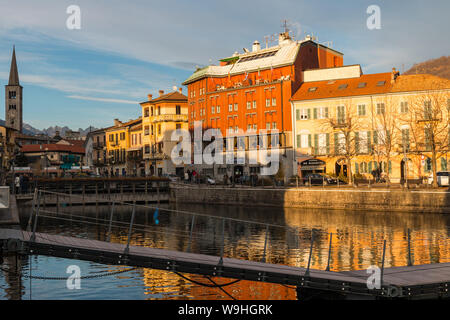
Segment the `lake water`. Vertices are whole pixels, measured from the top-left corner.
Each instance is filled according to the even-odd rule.
[[[410,230],[411,254],[414,264],[450,262],[450,243],[449,239],[450,215],[419,213],[361,212],[349,211],[194,205],[167,206],[161,207],[155,216],[155,208],[136,207],[135,229],[130,244],[184,251],[190,246],[192,252],[219,256],[223,245],[224,256],[259,261],[263,258],[266,237],[266,262],[307,267],[313,229],[314,241],[311,259],[311,268],[325,269],[328,262],[330,234],[333,233],[330,260],[330,270],[337,271],[364,269],[372,265],[381,266],[383,241],[386,240],[385,266],[403,266],[408,264],[408,229]],[[107,274],[129,268],[125,266],[109,266],[96,263],[35,255],[16,259],[12,257],[5,258],[0,275],[0,299],[210,299],[231,299],[227,294],[216,288],[209,288],[195,284],[171,272],[141,268],[118,274]],[[45,208],[38,221],[38,231],[101,240],[106,240],[111,206],[71,207],[63,203],[56,214],[56,207]],[[247,281],[241,281],[224,288],[227,293],[236,299],[296,299],[296,291],[291,287]],[[81,290],[68,290],[65,280],[49,280],[29,279],[30,265],[33,276],[68,278],[67,268],[71,265],[79,266],[82,276],[102,273],[108,276],[81,280]],[[129,222],[132,210],[131,206],[114,206],[114,221]],[[121,228],[112,228],[111,241],[126,243],[128,230],[125,222]],[[31,208],[21,207],[21,221],[25,228]],[[184,274],[187,278],[210,284],[203,276]],[[192,220],[192,213],[196,213],[191,239],[190,234]],[[215,282],[226,283],[231,279],[213,278]],[[79,223],[80,218],[90,224]]]

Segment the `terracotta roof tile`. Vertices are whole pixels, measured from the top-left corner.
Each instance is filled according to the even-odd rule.
[[[27,145],[23,145],[21,148],[22,153],[42,152],[46,151],[55,152],[67,152],[74,153],[82,154],[86,153],[84,147],[75,145],[53,144],[44,144],[40,145],[36,144],[31,144]]]

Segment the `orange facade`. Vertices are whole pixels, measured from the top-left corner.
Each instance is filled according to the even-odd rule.
[[[204,128],[219,128],[224,136],[228,133],[230,129],[234,132],[238,129],[245,131],[252,130],[256,132],[262,129],[276,129],[282,132],[288,132],[292,130],[291,110],[290,98],[302,83],[302,71],[309,69],[324,68],[342,66],[343,62],[342,54],[311,41],[301,42],[293,64],[263,69],[245,71],[239,74],[224,76],[214,76],[206,75],[185,83],[188,87],[189,127],[193,127],[195,121],[202,121]],[[222,66],[226,66],[228,62],[222,62]]]

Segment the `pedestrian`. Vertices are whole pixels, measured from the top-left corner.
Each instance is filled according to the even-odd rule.
[[[188,183],[189,179],[189,175],[187,171],[186,173],[185,171],[184,176],[185,183]]]
[[[20,193],[20,177],[18,176],[16,176],[14,181],[15,189],[15,193],[18,194]]]

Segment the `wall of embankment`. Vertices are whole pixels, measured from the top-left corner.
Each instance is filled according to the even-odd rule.
[[[425,212],[436,213],[450,213],[450,192],[437,190],[416,190],[384,189],[324,188],[305,188],[279,189],[228,187],[193,185],[171,184],[170,191],[170,203],[195,203],[254,206],[267,206],[301,208],[335,209],[356,210],[385,211]]]

